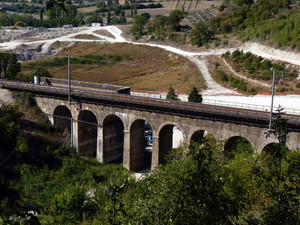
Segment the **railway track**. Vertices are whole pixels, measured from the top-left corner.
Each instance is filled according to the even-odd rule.
[[[71,93],[72,101],[79,103],[82,102],[101,105],[132,109],[143,111],[154,112],[164,114],[175,115],[183,117],[187,117],[198,118],[223,121],[228,122],[263,127],[267,127],[269,119],[269,113],[264,111],[245,109],[196,103],[176,101],[143,97],[120,94],[102,92],[76,88],[72,88]],[[34,95],[68,100],[68,87],[41,85],[23,82],[0,80],[0,87],[16,91],[26,91],[30,92]],[[288,120],[288,125],[290,129],[300,131],[300,115],[284,114],[283,117]]]

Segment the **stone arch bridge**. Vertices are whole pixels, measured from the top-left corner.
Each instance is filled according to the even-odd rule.
[[[68,88],[6,81],[1,81],[1,87],[16,91],[28,91],[33,94],[38,105],[43,112],[47,114],[52,123],[73,130],[74,146],[78,154],[95,156],[101,162],[123,161],[123,166],[129,170],[138,170],[145,165],[145,122],[148,122],[152,129],[152,148],[151,165],[152,169],[165,162],[167,154],[172,147],[172,135],[174,126],[178,127],[182,133],[184,143],[188,143],[195,138],[198,131],[211,133],[217,140],[226,142],[225,147],[233,143],[239,137],[245,138],[259,154],[268,144],[278,142],[274,137],[266,138],[266,134],[268,127],[269,114],[266,112],[215,106],[183,102],[137,97],[124,94],[118,94],[84,90],[80,89],[71,89],[72,104],[68,105]],[[287,139],[287,146],[292,149],[297,148],[300,142],[300,116],[286,115],[290,132]]]

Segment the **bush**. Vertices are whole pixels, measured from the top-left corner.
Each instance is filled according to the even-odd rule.
[[[219,77],[222,82],[228,82],[229,78],[228,80],[228,77],[226,73],[222,71],[218,71],[218,73]]]
[[[251,93],[256,93],[258,91],[256,89],[252,87],[251,90],[250,88],[248,92]]]
[[[280,93],[285,92],[288,90],[284,87],[279,87],[275,90],[278,92],[282,92]]]
[[[226,53],[222,54],[222,58],[225,58],[226,59],[230,57],[231,55],[231,54],[228,50]]]

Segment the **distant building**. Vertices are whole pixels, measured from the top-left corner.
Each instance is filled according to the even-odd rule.
[[[94,27],[101,27],[101,23],[91,23],[91,26]]]
[[[65,24],[67,25],[63,25],[63,27],[64,29],[73,28],[73,25],[71,24]]]

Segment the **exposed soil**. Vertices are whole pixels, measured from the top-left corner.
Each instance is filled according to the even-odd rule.
[[[162,50],[163,49],[139,45],[135,45],[123,43],[112,44],[86,43],[82,43],[65,49],[55,56],[60,57],[65,56],[69,54],[73,57],[91,54],[95,55],[114,54],[121,56],[125,54],[127,59],[112,64],[106,65],[93,64],[89,65],[81,64],[71,65],[72,71],[72,79],[89,81],[101,83],[106,83],[129,86],[134,90],[146,90],[167,91],[170,84],[180,92],[189,92],[194,85],[199,89],[204,89],[204,81],[196,66],[188,59],[182,56]],[[65,78],[67,74],[67,66],[62,67],[48,68],[49,72],[55,77],[60,78]],[[28,62],[23,63],[23,74],[30,74],[33,68],[27,68]]]
[[[114,37],[111,33],[106,30],[98,30],[93,33],[95,33],[100,35],[105,36],[112,38],[114,38]]]
[[[127,85],[135,89],[165,91],[172,82],[175,88],[181,91],[189,91],[191,87],[203,88],[206,86],[208,90],[217,93],[228,93],[232,91],[219,85],[212,76],[213,75],[208,68],[213,66],[211,61],[202,57],[207,56],[219,56],[227,51],[232,52],[238,48],[245,52],[249,51],[261,57],[290,63],[289,67],[300,67],[299,53],[284,51],[265,46],[255,43],[241,43],[231,36],[226,37],[229,41],[228,45],[224,46],[221,44],[218,46],[211,44],[208,49],[203,47],[199,48],[188,45],[181,45],[167,41],[166,42],[150,41],[147,36],[137,42],[133,41],[133,45],[123,44],[130,42],[131,35],[129,31],[129,26],[122,26],[123,32],[114,26],[105,26],[107,27],[96,28],[90,27],[77,29],[52,29],[46,32],[40,32],[41,36],[50,37],[45,41],[33,41],[29,43],[22,40],[0,43],[0,49],[13,49],[21,60],[37,59],[39,57],[44,57],[53,53],[66,56],[68,54],[72,55],[97,54],[97,52],[103,54],[128,54],[132,57],[127,63],[127,59],[109,66],[99,66],[95,69],[95,65],[80,65],[73,66],[72,75],[77,79],[106,83],[110,82],[116,84]],[[156,53],[161,51],[165,55],[174,54],[189,61],[190,65],[186,66],[183,62],[165,58]],[[50,68],[55,77],[65,77],[65,68]],[[80,41],[89,42],[81,45],[85,48],[75,48],[74,52],[71,47],[66,51],[62,50],[66,45],[71,46],[78,46]],[[106,42],[120,44],[112,44],[104,51],[94,46],[106,46],[100,44]],[[281,81],[288,91],[294,91],[286,81]],[[229,72],[235,73],[232,69],[230,64],[223,62]],[[98,40],[84,39],[80,39],[75,37],[93,37],[94,35]],[[233,74],[238,77],[242,78],[246,74]],[[199,77],[201,73],[205,80],[205,84]],[[137,48],[141,54],[134,55]],[[190,71],[197,70],[196,75]],[[101,35],[107,32],[112,35]],[[119,48],[122,45],[126,45],[126,47]],[[154,62],[159,61],[159,66]],[[151,52],[151,56],[148,55],[147,52]],[[95,47],[97,51],[91,50]],[[24,73],[31,73],[28,70]],[[145,46],[142,50],[140,46]],[[35,37],[40,38],[37,34]],[[127,48],[127,52],[123,50]],[[125,68],[123,64],[127,64]],[[151,78],[147,76],[151,74]],[[189,74],[188,78],[185,74]],[[161,86],[155,84],[161,84]]]

